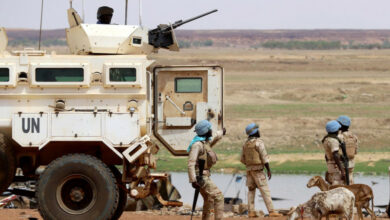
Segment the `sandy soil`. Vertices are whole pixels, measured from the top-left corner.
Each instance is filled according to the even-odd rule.
[[[17,219],[22,220],[42,220],[37,210],[14,209],[2,209],[0,212],[0,220],[15,220]],[[155,215],[147,213],[143,213],[125,212],[119,220],[133,220],[137,219],[148,220],[153,220],[157,219],[162,220],[188,220],[190,216],[172,215]],[[278,218],[250,218],[253,219],[262,219],[283,220],[288,218],[286,217],[280,217]],[[244,216],[242,217],[237,217],[223,218],[227,220],[232,219],[248,219]],[[196,220],[200,220],[202,217],[196,216],[192,219]]]

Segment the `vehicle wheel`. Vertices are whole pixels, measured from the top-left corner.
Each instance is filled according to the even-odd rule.
[[[119,195],[119,199],[118,206],[112,218],[112,220],[116,220],[120,218],[124,211],[127,203],[127,193],[125,189],[122,187],[125,187],[125,184],[123,184],[122,179],[122,175],[118,169],[114,166],[110,166],[110,168],[114,175],[117,181],[118,185]]]
[[[13,180],[15,175],[16,167],[15,155],[14,154],[13,147],[6,139],[3,134],[0,134],[0,162],[1,160],[0,167],[0,194],[5,191],[9,187]]]
[[[43,218],[53,220],[69,220],[100,219],[102,220],[111,219],[117,209],[119,197],[118,188],[115,177],[108,167],[103,162],[96,158],[88,155],[80,154],[73,154],[64,156],[53,161],[48,166],[40,176],[37,185],[37,190],[36,195],[38,202],[38,208]]]

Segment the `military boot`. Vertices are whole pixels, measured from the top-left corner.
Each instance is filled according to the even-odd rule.
[[[269,212],[269,217],[282,217],[283,215],[274,211],[270,211],[272,212]]]
[[[254,218],[258,217],[257,213],[255,212],[257,211],[249,211],[248,214],[249,219],[250,218]]]

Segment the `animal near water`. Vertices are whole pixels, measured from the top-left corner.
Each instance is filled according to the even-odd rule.
[[[325,181],[321,176],[314,176],[308,181],[307,186],[309,188],[316,186],[322,191],[326,191],[337,188],[342,187],[347,189],[351,191],[355,196],[355,205],[357,209],[359,217],[359,219],[363,219],[362,208],[364,208],[368,211],[371,216],[371,219],[376,219],[375,213],[373,212],[374,206],[374,197],[372,189],[367,185],[363,184],[341,185],[330,185],[327,183]],[[371,201],[372,209],[370,209],[370,199]]]
[[[345,217],[349,220],[353,220],[353,209],[355,201],[355,197],[353,193],[349,190],[345,188],[338,188],[327,191],[319,192],[315,193],[309,201],[296,207],[291,208],[287,215],[289,215],[288,219],[293,220],[307,218],[320,220],[325,215],[327,220],[329,219],[329,215],[334,214],[340,217]]]

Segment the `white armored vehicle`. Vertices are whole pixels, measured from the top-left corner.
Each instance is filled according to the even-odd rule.
[[[150,170],[156,168],[155,154],[159,151],[159,142],[175,156],[185,156],[187,147],[194,135],[194,126],[199,120],[209,119],[215,128],[223,128],[223,69],[219,66],[155,66],[153,60],[148,59],[148,55],[163,48],[175,51],[179,49],[173,30],[177,26],[192,20],[177,22],[171,25],[161,25],[152,31],[140,26],[92,24],[84,24],[75,10],[71,8],[68,12],[69,27],[66,31],[68,45],[72,54],[66,55],[48,54],[43,51],[27,50],[10,52],[6,50],[7,44],[7,36],[4,28],[0,29],[0,192],[5,191],[14,180],[16,167],[22,169],[24,180],[37,180],[36,195],[41,215],[46,219],[117,219],[122,213],[128,195],[136,199],[144,198],[149,195],[157,195],[161,203],[167,204],[156,191],[156,181],[166,178],[167,174],[153,174]],[[37,167],[45,167],[44,171],[38,175]]]

